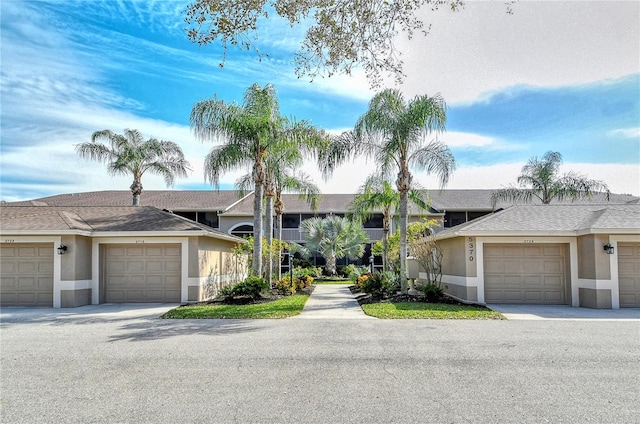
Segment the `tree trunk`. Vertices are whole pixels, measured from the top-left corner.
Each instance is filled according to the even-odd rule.
[[[383,261],[383,271],[389,271],[388,252],[388,240],[390,229],[390,211],[387,207],[383,216],[383,253],[382,257]]]
[[[335,275],[336,273],[336,256],[334,255],[330,255],[326,260],[326,265],[325,265],[327,272],[331,275]]]
[[[407,236],[408,214],[408,193],[411,186],[412,178],[407,166],[406,162],[403,162],[396,182],[398,190],[400,194],[400,273],[401,293],[406,294],[408,290],[407,281]]]
[[[278,257],[277,276],[277,280],[281,280],[281,259],[282,253],[281,249],[282,235],[282,213],[278,213],[277,216],[278,239],[279,240],[278,247]]]
[[[254,223],[253,221],[254,228],[253,232],[254,238],[254,244],[253,257],[252,270],[255,276],[262,276],[262,233],[263,235],[262,226],[262,201],[263,187],[261,182],[256,181],[254,195]]]
[[[273,273],[273,254],[272,250],[273,234],[273,197],[267,194],[266,199],[266,223],[265,228],[267,248],[268,255],[267,262],[267,280],[270,284]]]
[[[139,206],[141,192],[142,194],[143,187],[139,178],[134,176],[134,180],[130,188],[133,196],[132,203],[133,206]]]
[[[407,212],[407,193],[400,193],[400,265],[400,273],[401,293],[406,294],[408,290],[407,281],[407,225],[408,221]]]
[[[281,257],[282,253],[281,249],[282,237],[282,217],[284,210],[284,205],[282,201],[281,195],[281,191],[277,190],[276,195],[276,200],[274,206],[275,212],[277,219],[278,237],[277,237],[279,241],[278,246],[278,255],[277,278],[278,282],[281,278],[281,269],[282,263]]]

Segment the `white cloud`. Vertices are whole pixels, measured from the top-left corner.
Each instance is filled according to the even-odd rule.
[[[516,184],[517,177],[520,175],[524,162],[483,166],[461,166],[453,174],[452,178],[445,188],[450,189],[494,189]],[[605,181],[613,193],[625,193],[640,196],[640,169],[637,165],[566,163],[561,168],[560,173],[572,171],[577,172],[590,178]],[[334,173],[330,181],[322,181],[320,173],[315,169],[313,164],[308,164],[305,171],[311,175],[321,188],[324,193],[355,193],[368,175],[374,172],[375,166],[362,160],[341,166]],[[420,186],[430,189],[436,189],[440,187],[436,177],[414,172],[414,179]]]
[[[491,137],[487,137],[475,134],[451,131],[449,131],[437,137],[444,142],[450,147],[467,148],[471,148],[480,147],[497,149],[498,148],[512,148],[508,146],[501,145],[499,141]]]
[[[635,127],[637,128],[626,128],[618,129],[611,131],[610,131],[608,135],[614,137],[618,137],[632,139],[640,139],[640,127]]]
[[[406,81],[402,89],[408,94],[434,94],[439,91],[449,103],[474,101],[485,93],[516,85],[551,86],[571,85],[617,78],[638,72],[640,60],[640,3],[627,1],[520,1],[513,5],[513,15],[507,14],[504,2],[479,2],[467,2],[463,11],[453,13],[443,9],[433,14],[425,8],[424,21],[433,25],[427,37],[416,36],[412,41],[399,40],[398,47],[404,54]]]

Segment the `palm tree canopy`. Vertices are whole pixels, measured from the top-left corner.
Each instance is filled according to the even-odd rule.
[[[548,204],[555,199],[561,201],[567,199],[574,200],[592,196],[597,193],[604,193],[608,201],[611,194],[606,184],[601,181],[589,179],[574,172],[558,175],[562,161],[562,155],[558,152],[549,151],[540,158],[536,157],[531,158],[523,167],[517,180],[519,187],[511,186],[495,191],[492,195],[492,203],[494,208],[499,201],[519,203],[529,203],[536,199],[540,200],[543,204]]]
[[[338,259],[343,258],[356,259],[360,257],[364,254],[364,244],[369,241],[367,236],[360,224],[343,217],[333,216],[329,216],[325,218],[314,217],[303,221],[300,225],[301,230],[306,242],[306,246],[309,250],[316,251],[324,257],[334,256]]]
[[[442,185],[446,184],[453,169],[453,158],[448,147],[435,139],[425,146],[424,141],[430,133],[439,133],[445,130],[446,122],[446,106],[443,99],[438,95],[433,97],[418,96],[406,103],[399,90],[389,89],[374,96],[366,113],[359,118],[354,129],[354,137],[361,142],[356,144],[358,152],[373,158],[383,173],[387,174],[394,170],[402,171],[404,167],[411,166],[418,170],[424,170],[438,175]]]
[[[381,210],[384,215],[388,215],[395,214],[399,208],[401,199],[399,194],[393,187],[389,177],[381,173],[378,173],[368,176],[364,183],[359,187],[358,192],[348,209],[348,217],[361,221],[365,221],[370,218],[376,210]],[[421,191],[416,187],[409,191],[408,198],[422,210],[427,210],[429,207],[429,199],[424,197],[423,191]]]
[[[162,176],[167,186],[173,186],[176,177],[186,177],[190,169],[189,162],[185,160],[182,150],[176,143],[152,138],[145,141],[139,131],[134,129],[125,129],[123,134],[117,134],[109,130],[96,131],[92,134],[91,142],[82,143],[75,146],[77,153],[84,158],[106,163],[109,175],[126,175],[131,174],[134,178],[134,182],[131,187],[134,197],[142,192],[141,178],[146,172],[150,172]],[[107,144],[99,142],[104,140]]]

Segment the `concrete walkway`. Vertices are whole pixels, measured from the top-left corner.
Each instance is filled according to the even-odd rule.
[[[356,299],[349,289],[349,285],[329,285],[322,284],[316,285],[313,292],[307,301],[300,315],[291,318],[294,319],[376,319],[365,314]]]

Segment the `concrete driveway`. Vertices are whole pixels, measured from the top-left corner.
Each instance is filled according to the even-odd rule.
[[[577,308],[564,305],[523,305],[501,304],[490,304],[486,306],[503,314],[507,319],[514,320],[545,320],[552,319],[556,320],[560,319],[567,320],[611,320],[615,321],[628,320],[640,322],[640,308],[602,309]]]
[[[640,375],[640,325],[638,321],[564,320],[495,320],[487,321],[282,319],[278,320],[162,320],[157,317],[172,305],[99,305],[66,310],[5,308],[0,311],[1,381],[0,422],[7,423],[445,423],[571,423],[600,422],[635,423],[640,413],[637,382]]]

